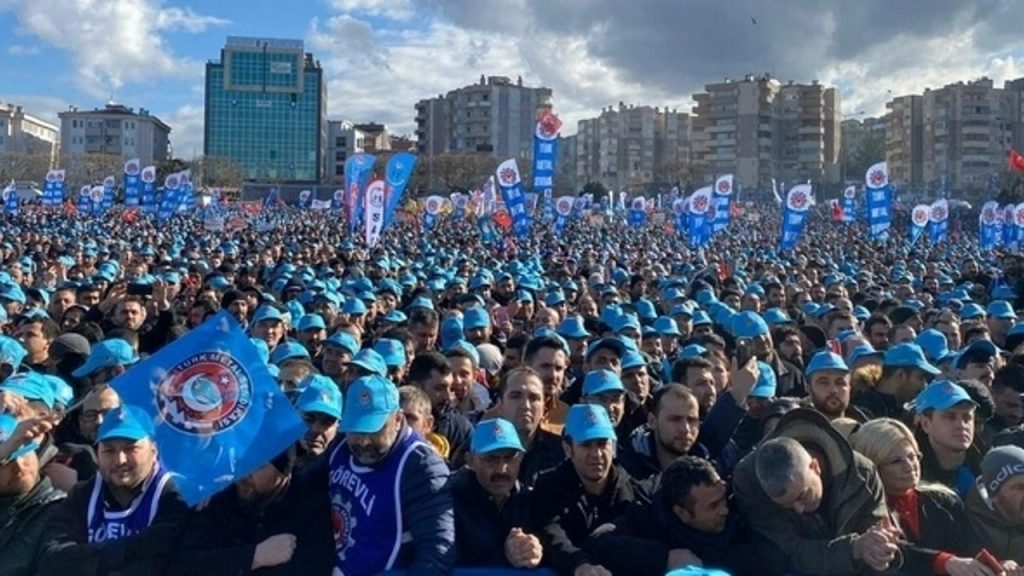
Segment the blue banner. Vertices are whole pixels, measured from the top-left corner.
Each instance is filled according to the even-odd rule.
[[[674,227],[676,235],[681,236],[688,230],[688,222],[689,202],[688,198],[677,197],[672,203],[672,211],[674,215]]]
[[[889,180],[886,162],[881,162],[873,165],[869,168],[865,176],[869,233],[870,238],[878,240],[886,238],[892,222],[892,191]]]
[[[717,234],[728,227],[730,220],[730,212],[734,178],[732,174],[717,177],[715,184],[713,198],[714,213],[713,226],[713,233]]]
[[[228,311],[221,311],[199,326],[142,361],[110,382],[124,403],[141,409],[152,419],[161,462],[175,477],[175,483],[188,505],[195,505],[229,486],[287,449],[302,436],[306,428],[262,360],[257,350]]]
[[[930,219],[929,230],[931,243],[934,245],[945,241],[948,237],[948,221],[949,215],[948,202],[945,198],[934,201],[930,208]]]
[[[309,189],[300,191],[298,198],[298,208],[305,210],[310,208],[312,204],[313,198],[313,192]]]
[[[496,172],[497,182],[501,190],[505,204],[512,221],[513,231],[517,237],[524,238],[529,235],[531,223],[526,207],[525,193],[523,189],[520,174],[515,159],[508,159],[499,165]]]
[[[64,202],[64,198],[66,182],[66,171],[62,169],[54,171],[56,179],[52,191],[52,202],[51,206],[60,207]]]
[[[572,196],[561,196],[555,202],[554,210],[555,214],[555,219],[553,229],[556,235],[562,235],[569,220],[572,217],[575,206],[575,198]]]
[[[910,245],[912,246],[916,243],[928,226],[930,210],[930,205],[921,204],[914,207],[911,214]]]
[[[61,202],[57,193],[57,173],[64,171],[53,170],[49,170],[46,175],[42,199],[42,207],[52,207],[59,206]]]
[[[533,169],[533,184],[532,189],[534,193],[543,194],[546,201],[550,204],[551,192],[554,187],[554,179],[556,164],[558,141],[558,132],[562,124],[561,120],[555,115],[549,111],[544,111],[536,123],[535,130],[533,156],[534,160]]]
[[[91,203],[91,192],[92,186],[86,185],[79,190],[78,201],[78,211],[83,214],[90,214],[92,210]]]
[[[179,200],[180,174],[174,173],[168,175],[165,179],[164,188],[157,216],[159,221],[165,221],[173,215],[177,207]]]
[[[637,229],[642,228],[647,223],[646,202],[644,197],[637,197],[632,200],[630,209],[628,215],[628,220],[630,227]]]
[[[389,157],[386,167],[385,189],[386,207],[384,217],[384,230],[393,222],[395,212],[400,206],[417,160],[416,156],[407,152],[400,152]]]
[[[130,207],[138,206],[140,203],[140,178],[141,168],[139,159],[131,159],[125,163],[123,173],[124,195],[125,206]]]
[[[363,208],[363,195],[370,178],[375,159],[372,155],[359,153],[351,156],[346,160],[344,169],[345,189],[347,193],[346,198],[347,202],[350,234],[354,234],[357,225],[361,217]]]
[[[6,214],[11,215],[17,214],[19,207],[19,202],[18,193],[13,179],[10,184],[4,188],[1,194],[4,202],[4,210]]]
[[[112,176],[107,176],[103,182],[103,195],[101,203],[101,212],[107,212],[113,205],[114,197],[114,193],[116,186],[116,179]]]
[[[1006,204],[1000,211],[998,208],[996,213],[997,221],[1001,225],[1002,243],[1004,247],[1016,249],[1017,242],[1016,227],[1014,224],[1014,213],[1015,207],[1011,204]]]
[[[481,237],[482,242],[486,244],[492,242],[498,238],[498,234],[491,216],[489,215],[485,215],[478,218],[477,222]]]
[[[983,204],[979,218],[979,247],[983,250],[991,250],[997,247],[1002,241],[1002,232],[1000,224],[997,220],[996,211],[1001,209],[996,201],[989,201]]]
[[[784,211],[780,243],[780,251],[791,251],[796,247],[805,225],[807,212],[811,204],[811,186],[807,184],[799,184],[792,187],[787,194]]]
[[[849,186],[843,191],[842,205],[843,215],[842,222],[855,222],[857,217],[856,210],[856,188],[853,186]]]
[[[428,230],[433,228],[443,208],[444,202],[444,198],[437,195],[432,195],[425,200],[424,205],[423,217],[424,229]]]
[[[155,166],[147,166],[141,172],[141,180],[142,184],[141,197],[141,205],[143,213],[151,213],[155,211],[156,207],[156,170]]]
[[[690,199],[690,206],[688,224],[690,245],[695,248],[701,248],[706,246],[710,240],[710,234],[711,230],[710,219],[713,215],[712,210],[713,195],[712,188],[708,186],[697,190]]]
[[[197,203],[196,195],[193,186],[191,182],[185,182],[181,190],[178,212],[190,213],[194,214]]]
[[[453,208],[453,217],[457,220],[461,220],[465,218],[466,210],[469,200],[468,195],[460,193],[452,193],[449,198]]]

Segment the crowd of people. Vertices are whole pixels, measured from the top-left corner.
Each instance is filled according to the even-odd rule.
[[[94,219],[30,211],[4,219],[0,233],[0,575],[187,574],[447,574],[461,570],[534,570],[573,576],[690,574],[767,575],[923,574],[981,576],[1024,575],[1024,323],[1016,320],[1024,302],[1024,259],[1018,253],[979,252],[975,235],[960,233],[941,245],[909,245],[896,223],[888,240],[870,241],[861,225],[835,223],[816,208],[795,251],[778,252],[779,209],[751,204],[703,250],[658,224],[631,229],[622,218],[580,219],[556,236],[542,219],[529,238],[482,238],[475,220],[443,218],[427,231],[414,217],[397,222],[373,248],[350,235],[339,215],[272,207],[249,227],[212,233],[187,215],[162,223],[124,220],[116,210]],[[187,506],[161,459],[156,422],[139,406],[124,403],[110,383],[223,310],[239,322],[307,428],[301,440],[198,506]]]

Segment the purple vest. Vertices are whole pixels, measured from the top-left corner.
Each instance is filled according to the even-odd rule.
[[[145,481],[141,493],[135,498],[127,509],[118,511],[109,510],[102,496],[103,479],[99,473],[95,475],[87,516],[88,542],[100,544],[104,542],[132,536],[140,532],[151,524],[158,511],[159,500],[166,484],[172,477],[158,464],[151,475]]]

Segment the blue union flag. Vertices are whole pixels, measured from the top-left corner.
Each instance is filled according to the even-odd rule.
[[[126,404],[140,407],[153,420],[161,463],[175,476],[175,482],[186,502],[195,506],[280,454],[303,435],[305,426],[277,385],[255,347],[231,315],[222,311],[188,334],[130,369],[110,383]]]

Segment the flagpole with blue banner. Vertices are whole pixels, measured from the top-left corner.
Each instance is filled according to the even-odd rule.
[[[717,234],[728,227],[730,219],[730,206],[733,192],[734,178],[733,173],[717,177],[715,181],[713,200],[714,204],[713,233]]]
[[[4,201],[4,210],[6,215],[14,215],[18,213],[19,207],[19,199],[15,181],[12,179],[10,183],[3,190],[1,194]]]
[[[156,210],[156,182],[157,172],[155,166],[147,166],[141,170],[140,178],[142,186],[141,191],[141,206],[143,213],[149,214]]]
[[[103,181],[103,197],[101,203],[101,211],[104,212],[108,211],[113,205],[114,197],[114,193],[116,186],[116,179],[113,175],[106,177]]]
[[[55,170],[50,170],[46,173],[41,205],[45,208],[56,206],[54,191],[56,180]]]
[[[385,188],[386,206],[384,217],[384,226],[385,230],[393,222],[395,213],[400,206],[406,189],[416,164],[417,156],[407,152],[400,152],[389,157],[385,170]]]
[[[932,203],[929,216],[930,220],[929,229],[931,245],[939,244],[948,238],[948,220],[949,216],[948,199],[942,198]]]
[[[704,248],[710,240],[709,213],[713,219],[713,191],[710,185],[699,189],[690,197],[688,226],[690,245],[695,248]]]
[[[843,193],[842,207],[843,213],[842,221],[848,223],[856,222],[856,187],[851,185],[846,188]]]
[[[869,238],[876,240],[881,240],[887,237],[891,226],[892,216],[891,206],[892,202],[892,194],[886,162],[880,162],[869,167],[865,176],[869,232]]]
[[[514,232],[517,237],[524,238],[529,235],[531,223],[526,208],[526,198],[516,160],[512,158],[501,163],[496,170],[497,182],[501,190],[507,210],[511,219]]]
[[[791,251],[796,247],[804,228],[808,209],[811,204],[811,184],[799,184],[792,187],[787,194],[784,213],[780,243],[780,251],[786,252]]]
[[[558,142],[558,134],[563,122],[552,112],[545,110],[540,114],[535,126],[535,130],[533,154],[533,182],[532,191],[543,198],[544,216],[550,218],[552,191],[554,187]]]
[[[166,176],[165,179],[163,192],[159,206],[157,217],[159,221],[165,221],[172,216],[177,206],[180,181],[180,177],[179,173],[171,173]]]
[[[921,204],[914,207],[911,214],[910,245],[914,246],[928,226],[930,210],[930,206],[926,204]]]
[[[993,250],[1000,242],[1002,238],[997,238],[1002,235],[997,224],[996,211],[1000,209],[997,201],[991,200],[983,204],[979,218],[979,248],[983,250]]]
[[[348,214],[349,222],[349,232],[354,235],[362,214],[363,195],[371,174],[375,159],[372,155],[360,153],[351,156],[346,160],[344,171],[346,198],[349,210]]]
[[[127,161],[124,166],[123,173],[123,181],[125,193],[125,206],[130,207],[138,206],[140,202],[140,177],[141,167],[139,158],[135,158]]]

